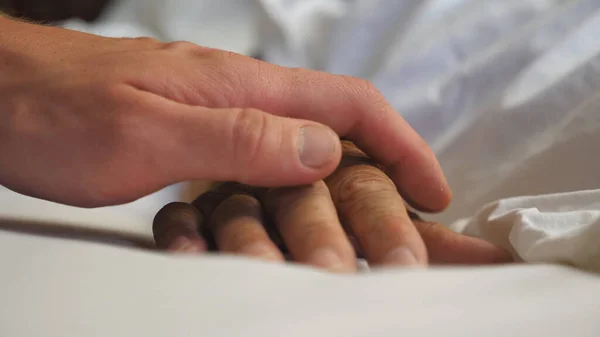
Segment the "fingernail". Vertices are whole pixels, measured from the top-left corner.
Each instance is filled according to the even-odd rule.
[[[246,246],[240,250],[240,254],[253,257],[260,258],[271,261],[278,261],[282,260],[281,256],[274,252],[272,248],[262,243],[257,243]]]
[[[309,125],[311,126],[305,126],[300,129],[300,133],[298,143],[299,156],[302,163],[311,168],[319,168],[327,164],[331,161],[336,148],[336,144],[339,140],[336,134],[331,130],[325,127]]]
[[[399,247],[389,252],[384,259],[383,262],[384,265],[392,265],[411,266],[415,266],[419,265],[418,261],[415,256],[409,248],[403,247]]]
[[[336,272],[340,272],[345,270],[344,265],[340,257],[333,250],[329,249],[320,249],[313,253],[308,260],[308,263],[316,267],[327,269]]]
[[[174,240],[172,244],[170,245],[168,250],[173,252],[180,253],[198,253],[203,251],[203,249],[199,243],[191,241],[188,237],[182,236]]]

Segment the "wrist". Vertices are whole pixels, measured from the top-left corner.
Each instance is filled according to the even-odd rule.
[[[3,29],[0,29],[0,41],[3,41],[7,39],[10,35],[14,34],[13,29],[14,31],[15,25],[21,24],[20,23],[20,22],[10,16],[6,13],[2,12],[0,12],[0,27]]]
[[[9,78],[10,73],[16,73],[14,61],[19,58],[19,49],[18,47],[21,37],[18,31],[19,25],[20,23],[6,16],[0,16],[0,80]]]
[[[8,88],[16,86],[13,84],[29,80],[34,76],[44,70],[50,68],[46,65],[49,55],[44,49],[47,44],[48,35],[44,27],[7,17],[0,17],[0,94]]]

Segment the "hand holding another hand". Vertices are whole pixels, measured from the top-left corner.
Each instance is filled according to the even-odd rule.
[[[263,188],[264,193],[235,197],[205,214],[219,249],[236,251],[257,240],[263,252],[273,248],[262,224],[259,204],[263,205],[295,260],[328,266],[335,260],[341,269],[351,268],[354,253],[342,227],[349,231],[371,263],[425,264],[429,259],[422,237],[427,238],[424,222],[410,221],[404,205],[404,199],[420,211],[441,211],[450,202],[451,193],[432,151],[371,84],[359,79],[302,69],[283,68],[234,53],[202,47],[185,42],[164,43],[151,39],[106,38],[58,28],[41,26],[0,18],[0,118],[0,184],[20,193],[65,204],[86,207],[108,206],[132,201],[174,183],[189,180],[232,181]],[[363,152],[338,168],[342,151],[340,136],[353,141],[381,166],[366,165]],[[230,214],[244,215],[244,230],[231,230],[230,222],[240,220]],[[436,251],[429,248],[430,259],[437,260]],[[194,215],[186,226],[197,221]]]
[[[446,207],[452,195],[432,151],[371,84],[363,80],[308,70],[284,68],[225,51],[210,49],[184,42],[163,43],[152,39],[106,38],[63,29],[36,25],[0,18],[0,159],[0,184],[23,194],[66,204],[87,207],[107,206],[129,202],[177,182],[191,180],[236,181],[250,185],[267,187],[311,184],[331,174],[339,163],[341,151],[338,135],[353,140],[373,158],[381,163],[407,201],[421,210],[438,211]]]
[[[500,248],[481,240],[460,235],[439,224],[425,221],[407,210],[393,183],[370,159],[350,142],[343,142],[343,157],[340,167],[323,181],[301,187],[273,188],[256,188],[236,183],[225,183],[202,195],[191,204],[175,203],[165,206],[156,216],[153,228],[157,247],[173,252],[204,253],[210,248],[226,253],[239,254],[275,261],[284,261],[284,253],[289,253],[294,261],[336,271],[355,271],[357,254],[365,257],[370,265],[400,265],[404,266],[432,264],[479,264],[508,262],[512,260],[509,253]]]

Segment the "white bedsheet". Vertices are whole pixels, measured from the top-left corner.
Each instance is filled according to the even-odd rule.
[[[2,336],[19,337],[117,337],[212,336],[285,337],[304,336],[327,337],[402,336],[425,337],[506,337],[597,337],[600,330],[598,301],[600,297],[600,278],[572,269],[547,266],[393,271],[357,276],[337,276],[302,268],[239,260],[225,257],[203,258],[175,258],[157,254],[72,241],[0,233],[0,247],[14,254],[0,254],[0,263],[3,267],[0,292],[3,304],[0,308],[0,332]]]
[[[455,230],[502,244],[527,263],[563,263],[585,270],[600,272],[600,158],[596,155],[600,141],[600,0],[346,0],[121,0],[94,26],[75,21],[64,23],[68,27],[110,36],[152,36],[165,40],[190,40],[199,44],[251,54],[259,51],[266,60],[284,65],[306,67],[363,77],[371,80],[435,149],[456,196],[448,212],[429,217],[451,225]],[[253,262],[222,259],[170,259],[144,253],[0,232],[0,260],[10,278],[0,279],[0,296],[16,307],[7,313],[0,310],[0,327],[11,336],[53,335],[67,336],[94,335],[130,336],[189,335],[202,332],[210,336],[353,335],[379,334],[422,336],[599,336],[599,278],[566,268],[536,266],[401,272],[343,279],[297,268],[268,266]],[[104,230],[150,240],[151,218],[164,203],[181,198],[183,185],[177,185],[131,204],[94,210],[77,209],[21,196],[0,188],[0,219],[32,221]],[[258,295],[270,290],[269,301],[248,295],[249,283]],[[26,315],[35,325],[21,324]],[[280,299],[273,299],[272,292],[282,293]],[[333,297],[349,301],[334,304]],[[77,318],[66,322],[67,314]]]

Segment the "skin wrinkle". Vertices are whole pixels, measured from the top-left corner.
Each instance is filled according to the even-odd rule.
[[[203,61],[213,75],[205,81],[199,81],[204,84],[216,85],[216,88],[202,88],[207,90],[213,98],[213,102],[208,107],[248,108],[260,108],[252,104],[248,104],[248,92],[254,91],[257,88],[251,88],[246,84],[247,80],[243,77],[242,72],[238,69],[240,61],[244,62],[247,58],[240,54],[229,51],[223,51],[201,47],[207,51],[203,53]],[[246,69],[253,68],[247,66],[253,64],[254,59],[250,59],[249,63],[245,65]]]
[[[235,168],[237,176],[241,177],[240,182],[247,181],[249,177],[244,177],[247,173],[247,167],[252,167],[257,165],[263,156],[264,146],[268,128],[267,126],[268,122],[266,115],[254,109],[238,109],[232,128],[232,144],[234,144],[233,152],[236,159],[243,158],[242,165],[231,163],[231,167]]]
[[[283,158],[285,154],[285,145],[286,130],[285,125],[281,124],[280,123],[279,132],[277,136],[277,145],[278,143],[277,156],[279,158]],[[287,171],[288,167],[290,166],[288,162],[285,162],[283,168],[281,168],[285,171]],[[298,147],[298,137],[296,137],[296,141],[295,145],[297,149]],[[299,134],[300,130],[298,129],[294,131]],[[268,182],[271,186],[272,182]]]
[[[333,116],[335,114],[328,114],[318,117],[322,119],[324,124],[331,125],[335,125],[335,130],[341,138],[349,134],[352,129],[358,122],[357,115],[346,115],[344,119],[335,121],[329,116]],[[349,88],[352,89],[356,87],[356,84],[345,86],[343,86],[337,81],[334,86],[340,98],[337,99],[339,106],[332,106],[331,109],[342,111],[347,111],[352,107],[358,106],[355,101],[355,97],[348,94]],[[323,90],[322,87],[325,81],[309,84],[312,89],[311,95],[305,95],[308,96],[320,97],[327,90]],[[324,97],[321,99],[316,100],[318,101],[323,101],[330,100],[330,97]],[[347,82],[348,78],[346,75],[341,77]],[[322,77],[325,74],[319,71],[319,73]],[[317,81],[317,79],[309,79],[309,80]]]
[[[189,82],[181,81],[174,70],[169,70],[172,68],[172,64],[167,65],[163,60],[151,68],[166,68],[163,72],[165,75],[161,82],[165,85],[161,85],[154,79],[150,81],[136,73],[131,74],[132,79],[125,82],[140,90],[156,94],[179,103],[187,105],[211,108],[218,107],[245,108],[245,105],[231,99],[240,97],[243,91],[237,90],[240,88],[239,77],[234,69],[227,69],[229,66],[221,60],[203,57],[201,61],[204,67],[188,67],[185,71],[195,73],[194,77],[199,80]],[[183,47],[171,47],[168,52],[172,53],[177,48]],[[178,67],[185,67],[185,64],[179,64]],[[232,80],[238,76],[238,80]],[[185,42],[177,42],[180,43],[188,44]],[[190,58],[190,62],[195,61]]]
[[[260,83],[269,83],[263,86],[264,90],[249,90],[249,92],[253,91],[255,95],[248,95],[246,103],[252,106],[261,106],[267,112],[276,114],[283,117],[292,117],[289,110],[284,108],[284,106],[276,97],[286,97],[288,92],[292,92],[297,88],[306,88],[300,85],[302,76],[298,73],[302,69],[294,68],[290,69],[288,76],[278,76],[274,78],[270,76],[268,68],[263,67],[264,62],[259,60],[254,60],[254,64],[258,64],[260,69]],[[273,66],[271,73],[281,73],[280,66]],[[302,102],[297,102],[299,108],[306,103]],[[250,85],[247,83],[244,84],[246,88]]]
[[[223,93],[220,98],[216,93],[220,90],[210,90],[208,91],[214,94],[208,95],[203,95],[198,93],[203,91],[194,86],[194,83],[179,81],[177,74],[173,73],[173,79],[165,79],[165,83],[177,83],[178,87],[164,88],[167,90],[160,90],[168,93],[170,99],[183,104],[206,107],[217,106],[221,103],[227,101],[223,98],[227,95]],[[196,78],[207,78],[199,82],[207,86],[214,86],[216,82],[220,81],[221,90],[225,90],[222,92],[229,92],[230,89],[225,85],[225,81],[217,78],[208,78],[211,72],[200,70],[190,69],[189,71],[193,73]]]
[[[255,107],[262,107],[263,105],[266,112],[271,113],[278,112],[274,114],[284,117],[289,117],[288,110],[280,106],[276,106],[271,103],[267,105],[263,102],[278,102],[277,97],[283,97],[288,89],[289,91],[291,88],[285,89],[285,81],[275,80],[270,76],[267,70],[264,66],[264,62],[253,58],[250,64],[252,64],[252,68],[256,68],[255,74],[253,74],[253,77],[257,78],[259,83],[263,83],[261,87],[252,88],[248,90],[249,86],[243,78],[240,78],[240,83],[242,88],[246,88],[246,93],[243,101],[245,105]],[[272,72],[279,72],[281,68],[277,67]],[[255,95],[249,95],[252,91]]]
[[[420,233],[429,234],[438,231],[442,232],[443,228],[443,225],[431,222],[419,220],[419,224],[418,229]],[[461,238],[460,236],[440,235],[437,239],[438,244],[441,246],[452,246],[452,243],[454,243]]]
[[[352,98],[352,104],[356,106],[361,106],[361,109],[368,111],[368,110],[374,110],[368,114],[363,114],[363,117],[374,118],[380,122],[387,113],[388,106],[385,99],[371,82],[363,79],[345,75],[340,76],[345,81],[346,85],[344,86],[340,86],[340,91],[345,93],[344,96]],[[347,135],[352,135],[357,133],[356,128],[362,124],[363,120],[360,119],[353,122],[351,127],[343,134],[340,134],[341,138]],[[371,109],[369,105],[373,104],[377,109]],[[362,106],[367,105],[367,107]]]
[[[383,191],[387,191],[397,193],[393,187],[393,182],[377,169],[370,166],[363,165],[359,166],[354,166],[346,167],[339,171],[329,184],[335,192],[332,194],[337,196],[337,201],[343,203],[360,203],[361,200],[367,198],[372,195],[381,193]],[[377,170],[376,173],[372,171]]]

